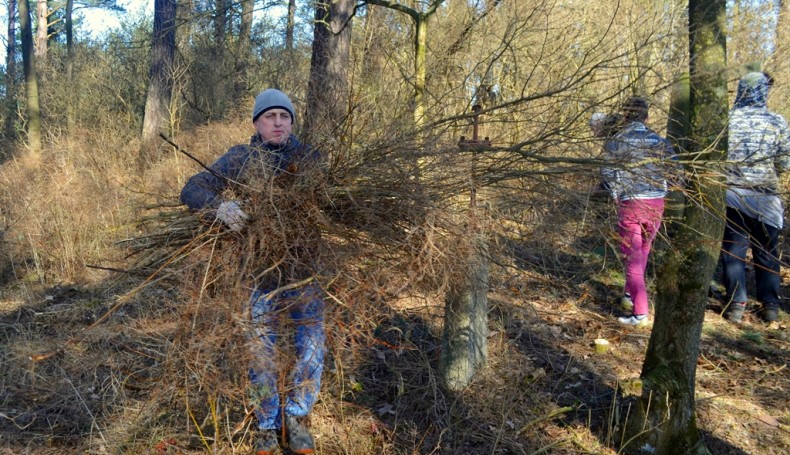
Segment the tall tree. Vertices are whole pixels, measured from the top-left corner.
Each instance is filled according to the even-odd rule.
[[[782,79],[786,79],[790,73],[790,0],[779,0],[778,15],[774,37],[775,48],[767,65],[768,71]],[[772,103],[785,117],[790,116],[790,85],[786,84],[777,84],[771,93]]]
[[[428,26],[429,20],[445,0],[431,0],[424,12],[414,7],[410,7],[394,1],[388,0],[366,0],[366,3],[386,7],[407,14],[415,23],[414,38],[414,86],[413,105],[415,126],[419,127],[424,124],[426,111],[424,99],[426,84],[426,65]]]
[[[154,0],[154,16],[153,37],[151,53],[151,65],[148,88],[146,99],[139,164],[141,169],[147,167],[155,157],[158,142],[158,134],[162,131],[168,131],[170,123],[170,104],[172,96],[172,72],[175,55],[175,32],[176,0]]]
[[[673,72],[677,74],[672,82],[670,94],[670,102],[667,123],[667,136],[675,150],[681,152],[687,150],[691,131],[690,118],[690,84],[688,68],[688,63],[684,61],[680,68]],[[684,202],[684,196],[682,190],[673,192],[671,188],[666,201],[664,219],[671,237],[674,235],[683,214]],[[684,49],[683,53],[687,53],[688,45],[688,30],[684,28],[682,32],[676,32],[674,38],[674,47],[679,50]],[[687,12],[687,0],[673,0],[673,5]],[[687,22],[687,13],[683,17]]]
[[[37,0],[37,30],[35,44],[35,52],[38,64],[42,63],[47,59],[49,20],[49,10],[47,0]]]
[[[289,52],[293,51],[294,45],[294,34],[295,22],[296,4],[296,0],[288,0],[288,5],[286,27],[285,40],[286,50]]]
[[[241,0],[241,16],[239,32],[237,43],[236,70],[234,85],[235,100],[243,97],[246,89],[247,81],[247,69],[249,60],[251,56],[252,38],[251,34],[253,19],[254,0]]]
[[[26,89],[27,113],[27,126],[28,146],[31,157],[39,160],[42,148],[41,113],[38,88],[38,74],[36,68],[36,64],[33,39],[32,34],[32,28],[29,4],[29,0],[21,0],[19,3],[19,15],[23,56],[23,64]]]
[[[636,413],[632,411],[627,427],[632,438],[626,450],[634,453],[643,452],[666,454],[709,454],[697,426],[695,416],[695,376],[709,281],[715,268],[724,226],[721,215],[725,209],[722,177],[710,177],[710,169],[689,169],[686,201],[682,222],[659,274],[655,320],[641,374],[642,392],[637,402]],[[709,168],[718,169],[726,154],[728,112],[726,74],[725,0],[689,0],[690,69],[690,133],[688,156],[695,156],[694,167],[706,162]]]
[[[305,135],[309,141],[316,143],[325,142],[328,138],[340,137],[340,130],[346,119],[348,98],[348,73],[351,42],[351,22],[355,4],[354,0],[319,0],[315,7],[315,23],[307,101],[304,124]]]
[[[220,49],[224,44],[228,26],[228,13],[230,0],[215,0],[215,8],[214,23],[215,45]]]
[[[73,8],[74,0],[67,0],[66,5],[66,15],[65,20],[66,42],[67,51],[66,62],[66,76],[70,87],[74,87],[74,64],[75,56],[73,38]],[[69,134],[69,138],[73,138],[76,127],[76,103],[74,91],[70,90],[68,93],[69,99],[67,105],[67,129]]]
[[[8,0],[8,36],[6,52],[5,96],[6,106],[5,129],[5,140],[8,142],[15,140],[15,120],[17,116],[16,95],[16,42],[15,38],[16,34],[16,0]]]

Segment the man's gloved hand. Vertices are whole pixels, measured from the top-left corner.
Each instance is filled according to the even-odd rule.
[[[234,232],[239,232],[243,230],[249,217],[239,206],[237,202],[233,201],[225,201],[220,204],[216,213],[216,217],[226,225]]]

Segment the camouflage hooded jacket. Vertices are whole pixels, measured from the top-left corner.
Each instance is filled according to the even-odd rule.
[[[766,106],[767,97],[770,84],[768,79],[763,73],[754,72],[746,74],[739,82],[735,103],[730,115],[729,126],[729,140],[727,181],[730,188],[742,188],[765,192],[776,192],[779,174],[790,169],[790,134],[787,123],[781,115],[769,111]]]

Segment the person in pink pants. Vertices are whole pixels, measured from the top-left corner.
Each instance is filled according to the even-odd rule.
[[[664,198],[654,198],[650,199],[640,199],[624,200],[618,204],[618,231],[621,238],[620,251],[623,257],[625,276],[625,295],[630,297],[633,307],[632,311],[637,317],[648,314],[648,297],[646,289],[645,274],[652,245],[661,225],[664,208]]]
[[[602,171],[605,182],[617,204],[618,212],[618,229],[621,239],[620,250],[623,256],[625,273],[624,306],[631,314],[617,319],[620,323],[628,325],[642,325],[647,323],[649,310],[645,279],[645,273],[653,241],[660,227],[664,209],[664,199],[667,193],[666,161],[676,159],[673,149],[669,142],[644,124],[648,117],[648,101],[641,97],[630,97],[622,108],[623,126],[604,143],[604,155],[608,164]]]

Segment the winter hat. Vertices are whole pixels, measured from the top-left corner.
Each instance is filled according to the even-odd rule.
[[[639,96],[633,96],[628,98],[624,104],[622,109],[624,118],[627,122],[636,121],[643,121],[647,119],[649,106],[647,99]]]
[[[749,72],[740,79],[738,86],[735,103],[735,107],[765,107],[768,94],[768,90],[772,84],[772,79],[764,73],[760,72]]]
[[[256,96],[252,114],[252,118],[253,122],[262,114],[267,111],[276,108],[286,109],[290,114],[294,124],[296,119],[294,106],[287,95],[281,91],[276,89],[268,89],[263,91]]]

